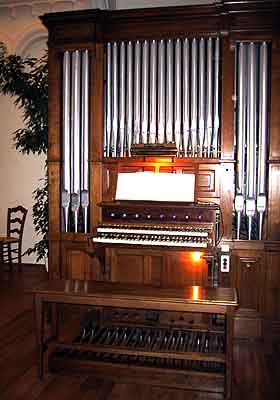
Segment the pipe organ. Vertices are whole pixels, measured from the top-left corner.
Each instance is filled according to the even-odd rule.
[[[264,214],[266,210],[267,188],[266,181],[267,169],[266,164],[267,160],[268,114],[270,78],[269,77],[269,61],[270,43],[265,42],[259,43],[252,42],[248,43],[241,42],[236,45],[236,111],[236,142],[237,154],[236,159],[237,163],[236,186],[235,209],[237,216],[237,227],[236,238],[240,240],[242,221],[242,217],[246,216],[248,223],[248,231],[246,239],[262,239],[263,223]],[[253,224],[259,228],[254,233]],[[258,215],[258,220],[256,220],[256,212]]]
[[[104,157],[119,157],[130,156],[131,143],[175,143],[178,151],[178,157],[217,157],[219,153],[220,139],[219,131],[220,121],[220,77],[219,73],[220,59],[220,37],[186,38],[154,40],[110,42],[106,47],[106,78],[105,85],[106,101],[104,135]]]
[[[280,46],[278,21],[280,8],[276,1],[217,1],[211,5],[128,10],[93,10],[46,14],[41,18],[49,31],[49,148],[48,157],[49,179],[49,274],[51,279],[98,280],[170,288],[193,285],[237,288],[241,312],[235,323],[235,335],[258,336],[262,329],[280,319],[279,301],[280,285],[279,261],[280,217],[279,201],[280,197]],[[118,198],[119,181],[123,175],[130,176],[127,198]],[[161,188],[148,182],[148,176],[167,179]],[[182,178],[193,176],[193,185]],[[182,193],[191,194],[186,201]]]

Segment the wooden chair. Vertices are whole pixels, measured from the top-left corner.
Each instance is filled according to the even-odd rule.
[[[23,207],[21,205],[12,208],[8,208],[7,219],[7,237],[0,237],[1,255],[1,263],[9,263],[10,267],[10,271],[12,268],[12,263],[16,260],[21,269],[22,257],[22,241],[24,228],[26,217],[28,210]]]

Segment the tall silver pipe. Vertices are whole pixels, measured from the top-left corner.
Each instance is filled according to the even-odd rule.
[[[149,132],[150,130],[149,141],[151,143],[155,143],[156,139],[157,125],[157,41],[152,40],[150,47],[150,113],[149,111],[150,117],[150,125]]]
[[[177,38],[175,45],[175,99],[174,122],[175,141],[178,151],[178,155],[180,155],[182,149],[181,142],[182,144],[181,137],[181,122],[182,112],[181,108],[182,90],[181,91],[182,85],[182,69],[181,65],[182,61],[181,46],[181,40]]]
[[[135,46],[135,50],[134,77],[134,136],[134,143],[140,143],[140,133],[141,129],[140,122],[141,115],[140,114],[140,107],[141,105],[140,100],[140,96],[141,90],[140,92],[141,76],[141,45],[140,41],[136,41]]]
[[[183,47],[183,132],[184,152],[185,156],[189,155],[189,147],[192,152],[192,137],[190,134],[190,76],[190,58],[189,40],[184,38]]]
[[[209,158],[210,152],[212,137],[213,125],[213,112],[212,114],[213,106],[213,86],[212,73],[213,69],[212,65],[213,49],[213,43],[212,38],[209,38],[207,44],[207,79],[206,102],[206,128],[205,143],[206,153]]]
[[[80,108],[80,79],[81,71],[80,52],[75,50],[72,54],[72,106],[73,128],[72,144],[73,164],[72,172],[73,178],[73,188],[71,202],[72,202],[71,206],[74,213],[74,222],[75,232],[79,231],[78,230],[78,211],[80,203],[79,197],[80,189],[80,123],[80,119],[81,115]],[[77,200],[75,195],[79,198]]]
[[[127,45],[127,85],[126,94],[127,92],[126,101],[126,142],[128,154],[130,155],[130,151],[132,142],[133,128],[133,84],[132,55],[133,51],[132,47],[132,43],[130,40]]]
[[[88,50],[84,50],[82,54],[82,115],[81,121],[82,125],[82,130],[81,139],[82,143],[81,148],[81,190],[82,188],[81,197],[81,205],[83,210],[84,224],[84,232],[87,233],[88,231],[88,226],[87,217],[89,202],[89,168],[88,164],[89,148],[89,57]]]
[[[124,157],[124,148],[125,126],[125,95],[126,97],[125,88],[125,43],[121,41],[120,48],[120,86],[119,107],[119,143],[118,143],[120,151],[120,157]]]
[[[148,88],[149,66],[149,43],[146,39],[142,45],[142,103],[141,109],[142,141],[144,143],[148,143],[148,114],[149,110],[148,105],[149,107]]]
[[[166,59],[166,75],[167,73],[166,82],[166,142],[173,142],[173,105],[174,95],[173,91],[174,73],[173,66],[174,68],[173,53],[173,42],[170,38],[167,42]]]
[[[237,85],[238,96],[237,107],[237,174],[237,191],[236,196],[239,196],[239,199],[236,205],[235,210],[237,213],[237,239],[240,239],[240,233],[241,215],[244,210],[244,200],[245,188],[244,184],[245,170],[245,157],[246,135],[245,113],[246,97],[246,48],[242,42],[239,46],[238,59],[238,65],[239,69],[238,74],[239,75]]]
[[[112,47],[111,43],[107,43],[107,71],[106,76],[107,80],[106,85],[106,131],[104,141],[105,152],[105,156],[110,156],[110,143],[112,132],[112,77]]]
[[[165,44],[164,40],[159,41],[158,55],[159,58],[158,63],[158,142],[160,143],[164,143],[165,139],[165,82],[166,84],[165,75]]]
[[[204,137],[205,121],[205,42],[203,38],[201,38],[199,44],[199,96],[198,119],[198,127],[199,149],[199,156],[203,156]]]
[[[65,232],[68,232],[68,221],[70,198],[70,134],[71,136],[70,127],[70,96],[71,98],[70,89],[70,55],[69,51],[65,51],[63,58],[63,181],[62,200],[62,204],[64,219],[64,228]]]
[[[254,43],[249,43],[248,64],[248,100],[247,107],[248,113],[247,136],[247,189],[246,210],[246,214],[248,218],[249,225],[248,234],[248,239],[251,240],[252,224],[252,219],[255,214],[256,204],[255,205],[256,195],[256,48]]]
[[[213,153],[213,157],[218,157],[219,153],[219,142],[218,138],[219,134],[219,127],[220,123],[219,118],[219,67],[220,59],[219,61],[220,55],[220,39],[216,37],[215,46],[215,54],[214,85],[214,125],[212,143]]]
[[[112,86],[112,133],[110,142],[112,150],[112,156],[117,157],[118,153],[118,107],[119,103],[118,94],[119,83],[118,78],[118,46],[116,42],[114,42],[113,44],[113,48],[112,71],[112,81],[113,79]]]
[[[192,51],[191,74],[191,97],[192,101],[191,114],[191,127],[192,145],[193,143],[192,150],[192,154],[193,156],[197,156],[197,101],[198,97],[197,88],[197,68],[198,64],[197,55],[197,40],[194,38],[192,41]]]
[[[263,218],[266,207],[266,172],[267,150],[267,140],[268,118],[268,47],[266,42],[263,42],[260,48],[260,69],[259,86],[260,90],[259,123],[259,135],[258,141],[259,145],[258,152],[258,170],[257,193],[257,209],[259,216],[259,240],[263,239],[262,238]]]

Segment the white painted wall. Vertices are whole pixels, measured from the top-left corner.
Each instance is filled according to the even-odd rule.
[[[23,239],[23,250],[33,246],[38,239],[35,234],[32,217],[33,191],[38,186],[38,182],[44,175],[45,156],[23,155],[14,148],[12,140],[12,133],[23,125],[21,113],[13,104],[13,99],[0,95],[0,185],[1,189],[0,202],[0,234],[6,234],[7,207],[20,204],[27,208],[28,212]],[[48,12],[53,12],[86,8],[106,7],[106,1],[98,0],[48,0],[0,0],[0,41],[5,43],[10,53],[16,53],[23,56],[28,56],[40,57],[46,47],[47,31],[40,22],[38,16]],[[24,256],[23,261],[29,263],[35,263],[36,255],[30,256]]]

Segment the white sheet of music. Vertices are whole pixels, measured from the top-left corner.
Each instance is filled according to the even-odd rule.
[[[138,172],[134,173],[120,173],[118,177],[116,195],[116,200],[138,200],[149,201],[192,202],[194,201],[195,179],[195,174],[189,174],[163,173],[143,172]]]

